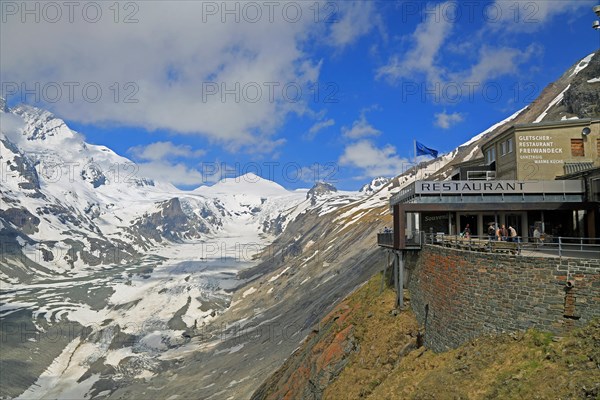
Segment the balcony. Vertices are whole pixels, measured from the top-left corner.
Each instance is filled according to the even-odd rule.
[[[382,247],[390,248],[400,250],[417,250],[421,249],[422,237],[422,232],[417,230],[411,232],[405,236],[405,242],[403,248],[394,248],[394,236],[393,232],[381,233],[377,233],[377,244]]]
[[[393,248],[393,234],[394,233],[391,232],[387,233],[378,233],[377,236],[377,242],[379,246],[388,247]]]

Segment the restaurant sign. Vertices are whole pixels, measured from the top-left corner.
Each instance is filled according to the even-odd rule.
[[[444,194],[463,194],[467,195],[480,194],[503,194],[564,193],[583,193],[583,182],[579,180],[529,181],[494,180],[492,181],[415,181],[415,194],[427,195]]]

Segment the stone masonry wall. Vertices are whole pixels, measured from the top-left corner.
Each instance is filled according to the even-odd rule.
[[[541,258],[470,252],[425,244],[418,256],[407,259],[410,278],[408,284],[411,295],[411,304],[420,324],[425,327],[425,344],[435,351],[443,351],[457,346],[475,337],[488,333],[523,330],[533,327],[558,334],[575,326],[584,325],[592,319],[600,316],[600,260]],[[568,287],[567,281],[572,283],[572,288]]]

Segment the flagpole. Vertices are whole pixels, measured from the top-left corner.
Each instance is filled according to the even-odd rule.
[[[413,140],[414,148],[414,159],[413,163],[415,164],[415,168],[416,168],[417,158],[417,150],[416,139]]]

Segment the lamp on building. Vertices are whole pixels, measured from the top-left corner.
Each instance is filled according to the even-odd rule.
[[[600,5],[596,5],[598,6],[593,7],[593,11],[595,12],[598,17],[600,17]]]
[[[591,129],[589,127],[585,127],[583,128],[581,133],[583,137],[584,137],[588,136],[591,132]]]
[[[600,17],[600,5],[596,5],[598,6],[594,6],[593,9],[594,13],[599,17]],[[600,21],[594,21],[592,27],[596,30],[600,30]]]

